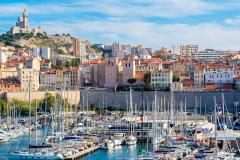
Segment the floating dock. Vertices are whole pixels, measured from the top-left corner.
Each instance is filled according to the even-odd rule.
[[[91,153],[100,149],[100,147],[101,146],[97,145],[95,146],[94,146],[79,152],[75,154],[68,157],[63,158],[66,160],[75,160],[80,158],[86,155]]]

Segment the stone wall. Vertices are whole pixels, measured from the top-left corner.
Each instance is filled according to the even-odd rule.
[[[176,92],[172,95],[174,95],[174,105],[176,109],[180,109],[180,103],[182,102],[184,107],[185,98],[187,103],[186,105],[187,111],[195,111],[199,112],[204,113],[206,107],[206,112],[212,112],[214,104],[214,97],[215,95],[217,104],[221,105],[222,101],[222,92],[198,92],[194,93],[186,92]],[[84,99],[86,105],[86,98],[89,104],[93,104],[99,107],[105,105],[111,106],[114,108],[127,108],[129,101],[129,92],[122,92],[102,91],[82,91],[81,96],[82,104]],[[236,90],[234,91],[224,92],[224,97],[228,112],[236,113],[236,105],[234,107],[234,102],[236,103],[236,101],[240,102],[240,92]],[[156,91],[158,103],[162,103],[165,96],[165,109],[170,105],[170,92]],[[145,106],[152,104],[154,100],[154,92],[144,92],[144,102]],[[142,94],[141,92],[133,92],[133,100],[134,106],[140,107]],[[238,107],[237,111],[240,112],[240,106],[237,106]],[[201,110],[200,108],[201,105]]]
[[[72,90],[70,91],[66,91],[61,93],[60,91],[50,91],[48,92],[54,96],[55,94],[59,94],[66,98],[70,104],[75,104],[75,100],[76,98],[76,103],[79,103],[80,99],[79,98],[79,91]],[[27,92],[10,92],[5,94],[7,95],[5,96],[7,101],[12,101],[14,99],[24,101],[28,101],[29,95],[29,93]],[[46,92],[44,91],[34,91],[32,92],[31,93],[31,100],[36,100],[44,99]]]
[[[78,104],[81,99],[81,106],[87,106],[93,105],[99,107],[108,106],[114,108],[127,108],[129,105],[129,92],[100,91],[94,91],[88,90],[90,91],[81,91],[81,98],[79,97],[80,93],[79,91],[71,91],[65,92],[65,98],[68,94],[68,100],[70,104],[75,104],[75,98]],[[186,98],[186,103],[187,111],[195,111],[199,112],[204,113],[206,108],[206,112],[210,112],[213,110],[214,102],[214,95],[216,98],[217,104],[221,105],[222,101],[222,92],[198,92],[194,93],[186,92],[174,92],[174,104],[176,110],[180,110],[180,103],[183,102],[183,107]],[[233,90],[235,91],[224,92],[225,101],[228,111],[234,113],[237,111],[240,112],[240,105],[236,106],[236,102],[240,102],[240,90]],[[11,101],[15,99],[26,101],[28,101],[28,93],[24,92],[14,92],[10,93],[6,93],[5,97],[7,101]],[[169,108],[170,102],[170,92],[156,91],[158,104],[164,101],[165,96],[165,109]],[[154,99],[154,92],[144,92],[144,103],[146,108],[147,105],[149,106],[153,103]],[[141,92],[133,92],[133,103],[135,107],[140,107],[141,101]],[[31,99],[43,99],[46,92],[42,91],[36,92],[31,92]],[[54,96],[56,93],[51,91],[50,93]],[[58,91],[57,93],[64,95],[64,93]],[[201,105],[199,104],[201,100]]]

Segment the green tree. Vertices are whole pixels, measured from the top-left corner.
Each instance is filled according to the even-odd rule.
[[[42,106],[43,106],[42,110],[45,111],[45,106],[48,113],[49,111],[50,113],[50,109],[54,107],[54,103],[55,99],[53,95],[49,93],[47,93],[42,103],[43,103]]]
[[[127,84],[128,83],[131,85],[135,83],[136,83],[137,80],[134,78],[130,78],[127,80]]]
[[[180,80],[179,76],[175,75],[173,75],[173,82],[179,82]]]
[[[145,87],[146,89],[150,89],[151,88],[150,84],[151,80],[151,74],[152,73],[148,72],[144,74],[143,81],[145,85]]]

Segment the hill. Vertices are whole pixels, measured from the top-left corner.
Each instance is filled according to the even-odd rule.
[[[49,36],[45,34],[40,34],[34,35],[31,33],[20,33],[12,35],[10,34],[2,34],[0,37],[0,42],[2,42],[7,46],[12,46],[16,48],[25,48],[44,47],[49,47],[53,51],[60,54],[69,54],[72,52],[73,38],[69,34],[67,35],[59,35]]]

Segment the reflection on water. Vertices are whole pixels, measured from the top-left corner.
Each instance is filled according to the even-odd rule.
[[[99,150],[86,156],[87,157],[81,158],[84,160],[137,160],[138,158],[139,153],[139,149],[136,145],[130,146],[124,145],[122,146],[118,146],[113,148],[109,150]],[[27,134],[23,136],[18,138],[19,139],[14,139],[8,142],[2,143],[0,143],[0,160],[8,160],[8,157],[7,159],[9,149],[14,149],[17,147],[20,149],[27,148],[29,143],[29,139],[28,134]],[[38,144],[41,143],[44,132],[44,130],[40,130],[36,132],[38,137],[37,140]],[[35,144],[35,132],[36,131],[32,132],[32,144]]]
[[[11,139],[10,141],[2,143],[0,143],[0,160],[8,160],[7,155],[8,157],[8,153],[11,149],[12,150],[19,148],[17,149],[23,149],[28,147],[29,143],[29,137],[27,133],[26,134],[22,136],[15,139]],[[43,134],[44,134],[44,130],[38,130],[37,133],[37,142],[38,144],[41,143]],[[32,144],[34,144],[36,143],[36,139],[35,137],[36,133],[34,130],[31,135],[33,136],[31,136],[32,142]]]
[[[122,146],[118,146],[113,148],[109,150],[100,150],[87,156],[82,159],[85,160],[98,160],[102,159],[107,160],[137,160],[139,155],[139,147],[138,149],[137,145],[129,146],[124,145]]]

